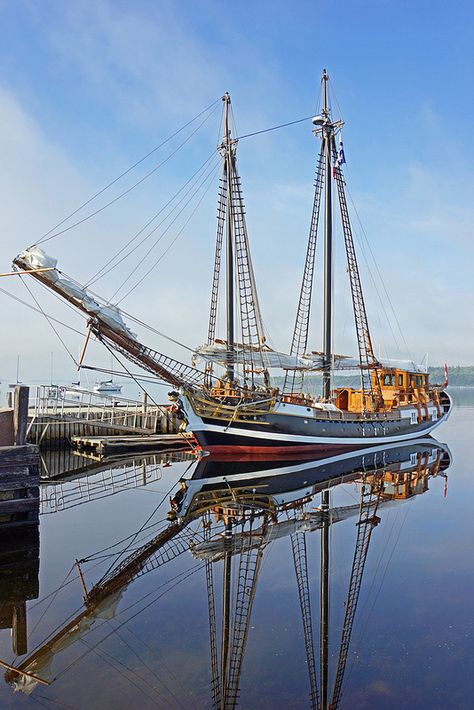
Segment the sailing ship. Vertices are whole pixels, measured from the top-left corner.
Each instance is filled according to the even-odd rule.
[[[412,362],[398,362],[376,358],[367,316],[346,196],[342,166],[345,161],[342,144],[337,148],[336,139],[343,126],[342,120],[333,120],[328,100],[328,76],[325,70],[322,76],[322,110],[313,120],[313,133],[321,141],[316,170],[315,187],[308,242],[290,351],[286,353],[273,350],[267,343],[250,252],[242,189],[236,156],[239,139],[233,137],[230,122],[230,95],[223,96],[223,141],[217,148],[223,161],[218,197],[217,232],[207,343],[195,349],[192,365],[187,365],[145,346],[126,325],[121,311],[116,305],[101,301],[80,284],[62,274],[56,267],[56,262],[37,246],[30,247],[16,258],[14,263],[90,316],[84,352],[91,333],[110,350],[114,350],[174,387],[171,397],[184,412],[188,430],[193,433],[202,449],[218,451],[227,449],[268,453],[282,448],[338,450],[412,439],[429,434],[450,416],[452,401],[444,386],[431,384],[425,369]],[[359,357],[340,356],[333,352],[333,197],[334,185],[340,211]],[[317,237],[322,201],[324,205],[324,232],[323,343],[321,351],[308,351]],[[217,324],[224,256],[226,333],[224,338],[217,337]],[[334,386],[334,373],[351,370],[359,372],[359,387]],[[315,373],[323,375],[321,396],[308,395],[308,377]],[[274,368],[284,371],[283,384],[277,386],[269,375]],[[195,363],[205,361],[201,370]]]

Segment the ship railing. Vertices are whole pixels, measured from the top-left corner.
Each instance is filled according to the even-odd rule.
[[[276,401],[275,398],[246,403],[241,405],[234,405],[207,399],[194,395],[192,399],[194,411],[200,416],[218,419],[226,422],[247,421],[251,418],[260,416],[271,411]],[[401,416],[400,411],[396,410],[363,413],[340,410],[325,410],[308,406],[308,416],[319,419],[353,421],[365,421],[368,417],[382,421],[393,420],[399,420]],[[260,426],[267,422],[258,421]]]
[[[192,399],[195,411],[199,416],[203,416],[217,418],[225,420],[233,419],[234,420],[239,419],[239,412],[246,417],[260,415],[269,411],[275,404],[275,398],[269,398],[261,400],[255,400],[248,402],[243,402],[236,405],[201,397],[195,394]]]

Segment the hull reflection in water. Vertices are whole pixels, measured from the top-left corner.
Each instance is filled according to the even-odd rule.
[[[254,490],[260,496],[273,497],[276,505],[282,505],[312,495],[325,488],[356,480],[363,475],[385,469],[398,473],[410,472],[421,461],[423,466],[430,466],[439,460],[439,466],[449,456],[447,447],[429,436],[411,443],[399,443],[350,451],[337,455],[317,459],[300,457],[292,460],[287,457],[272,460],[256,459],[240,460],[202,458],[188,478],[182,480],[181,489],[175,497],[171,516],[183,517],[219,495],[225,498],[246,495],[254,496]]]
[[[54,632],[13,670],[7,671],[6,678],[18,691],[33,692],[37,681],[34,676],[53,678],[74,667],[70,651],[62,662],[61,652],[78,643],[78,661],[84,654],[84,639],[99,619],[104,619],[103,610],[114,606],[114,627],[104,626],[103,640],[130,621],[121,607],[120,594],[138,577],[169,564],[182,554],[191,554],[203,563],[196,570],[205,576],[208,612],[212,707],[222,709],[236,708],[239,699],[241,674],[263,554],[272,542],[285,537],[290,538],[296,590],[299,598],[309,684],[309,707],[337,709],[340,702],[346,662],[371,536],[382,518],[384,508],[425,492],[431,477],[444,476],[452,460],[448,447],[428,437],[408,444],[373,447],[316,460],[246,461],[217,461],[206,458],[192,464],[185,478],[181,479],[172,499],[168,519],[157,534],[131,552],[102,576],[86,595],[82,611]],[[330,526],[350,518],[354,520],[355,548],[350,572],[339,649],[329,655],[329,578]],[[319,662],[316,661],[316,650],[307,549],[308,535],[319,531],[321,548],[321,564],[319,630]],[[329,490],[348,483],[357,486],[360,495],[355,504],[329,507]],[[329,657],[337,657],[337,665],[329,688]]]

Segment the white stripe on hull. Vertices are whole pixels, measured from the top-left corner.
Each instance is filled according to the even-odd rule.
[[[197,426],[189,426],[190,430],[196,435],[201,431],[217,432],[223,435],[228,435],[239,436],[259,440],[272,441],[293,444],[319,444],[323,445],[334,444],[338,444],[346,446],[384,442],[389,443],[413,439],[430,434],[436,428],[446,420],[442,418],[426,429],[401,434],[394,436],[341,437],[336,436],[330,437],[314,437],[310,436],[274,433],[262,431],[262,432],[248,429],[230,428],[203,423]]]

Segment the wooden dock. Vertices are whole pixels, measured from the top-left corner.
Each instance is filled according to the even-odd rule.
[[[118,456],[128,453],[137,453],[152,452],[164,448],[172,447],[178,450],[183,449],[188,449],[196,445],[196,441],[194,437],[191,433],[179,433],[175,434],[163,434],[143,436],[134,435],[130,436],[71,436],[71,444],[76,451],[91,453],[100,458],[112,456]]]
[[[0,447],[0,528],[12,527],[29,523],[38,524],[39,506],[39,459],[37,446],[29,445],[20,446]]]
[[[34,400],[29,409],[28,440],[44,448],[59,446],[70,443],[73,437],[120,436],[129,436],[136,435],[140,437],[159,434],[175,434],[178,430],[178,423],[168,404],[158,405],[118,397],[104,396],[88,390],[70,389],[62,387],[41,385],[36,388]]]

